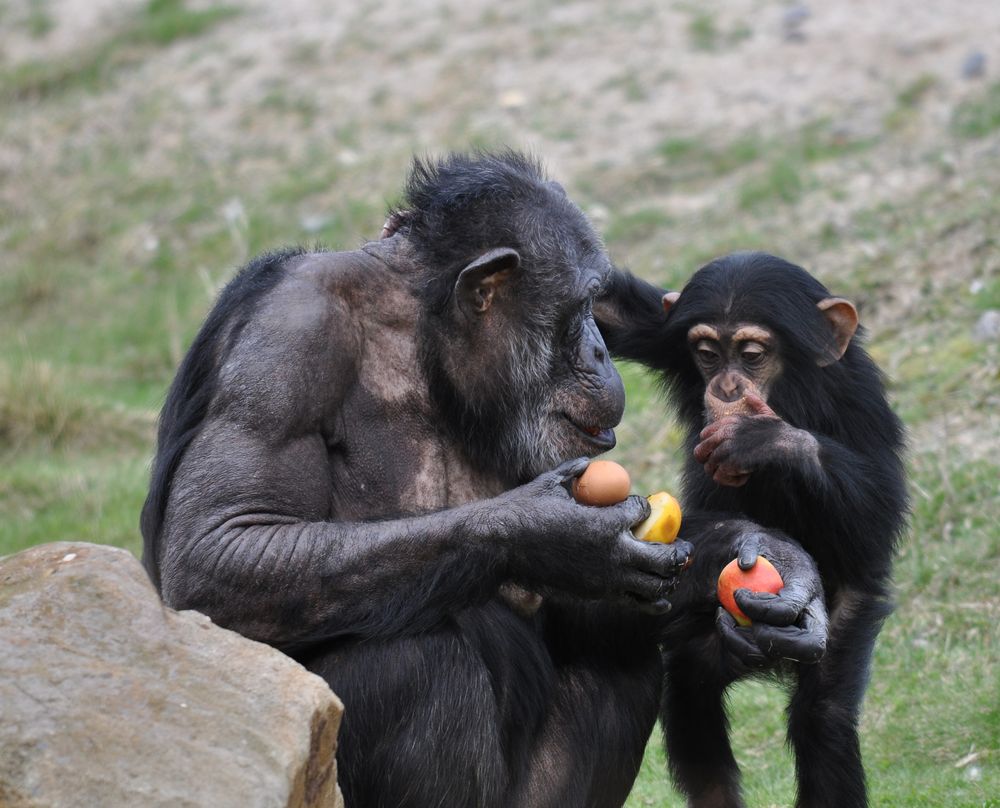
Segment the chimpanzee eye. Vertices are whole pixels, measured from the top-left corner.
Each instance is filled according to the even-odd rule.
[[[741,358],[744,364],[751,366],[759,365],[762,362],[766,352],[758,348],[744,348],[741,352]]]
[[[717,360],[718,354],[711,349],[699,347],[696,352],[700,361],[705,364],[712,364]]]

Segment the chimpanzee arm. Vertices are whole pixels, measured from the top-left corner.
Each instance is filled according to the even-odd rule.
[[[356,489],[358,518],[342,519],[335,501],[345,496],[331,467],[330,446],[346,421],[352,425],[346,450],[356,461],[363,453],[414,476],[420,467],[415,458],[366,435],[364,417],[352,411],[350,393],[360,381],[356,347],[344,331],[345,311],[315,289],[290,287],[265,300],[238,333],[232,333],[207,415],[174,472],[162,527],[146,563],[156,566],[164,600],[173,607],[198,609],[245,635],[284,647],[337,636],[367,636],[425,629],[451,612],[492,597],[501,581],[510,580],[532,587],[549,587],[588,597],[631,597],[660,610],[668,607],[665,597],[687,557],[688,544],[655,547],[631,539],[628,528],[648,515],[648,505],[639,496],[613,507],[593,508],[577,504],[568,493],[568,482],[588,465],[586,459],[575,460],[499,496],[440,511],[371,522],[364,513],[379,513],[377,494]],[[364,398],[376,417],[392,418],[380,402]]]
[[[605,287],[594,305],[594,314],[607,347],[614,356],[640,362],[651,368],[664,369],[666,365],[661,334],[666,322],[666,316],[662,301],[664,290],[624,270],[616,270],[610,275]]]
[[[661,549],[634,541],[626,531],[647,512],[639,497],[609,508],[586,508],[575,503],[565,489],[566,482],[581,472],[587,461],[574,461],[500,497],[424,515],[376,522],[325,521],[326,498],[318,481],[326,472],[321,461],[322,442],[310,435],[280,447],[274,447],[220,424],[192,452],[191,467],[177,489],[161,561],[162,591],[168,605],[204,611],[219,623],[254,638],[284,647],[337,636],[371,636],[428,629],[450,612],[490,598],[504,579],[593,597],[632,597],[660,608],[687,556],[687,545]]]
[[[758,414],[747,416],[730,416],[714,422],[701,432],[701,442],[694,448],[694,457],[717,482],[756,473],[771,490],[786,491],[787,507],[798,511],[788,514],[792,520],[820,512],[824,514],[823,532],[840,540],[824,543],[824,550],[842,572],[859,573],[847,576],[854,580],[884,573],[892,554],[892,544],[884,539],[897,533],[903,519],[898,503],[906,499],[899,458],[893,447],[896,434],[865,434],[865,449],[855,448],[826,435],[795,427],[783,420],[757,396],[747,396]],[[856,406],[879,407],[887,411],[878,420],[889,428],[896,422],[883,401],[858,402]],[[872,421],[870,412],[853,417],[845,412],[844,422],[865,424]]]

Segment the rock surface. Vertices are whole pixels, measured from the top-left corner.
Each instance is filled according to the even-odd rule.
[[[216,626],[198,612],[176,612],[163,606],[137,560],[124,550],[94,544],[58,543],[36,547],[0,560],[0,803],[5,808],[80,806],[201,806],[250,808],[254,806],[341,806],[333,755],[343,706],[324,682],[281,653]]]

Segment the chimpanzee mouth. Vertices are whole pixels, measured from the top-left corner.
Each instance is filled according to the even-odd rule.
[[[616,443],[615,431],[611,428],[602,428],[596,425],[585,425],[581,424],[576,421],[566,413],[562,413],[563,417],[575,428],[575,430],[583,435],[587,441],[602,451],[606,451],[614,447]]]

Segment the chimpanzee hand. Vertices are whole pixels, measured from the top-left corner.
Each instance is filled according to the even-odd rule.
[[[747,415],[727,415],[713,422],[700,432],[700,441],[694,449],[694,456],[716,483],[736,487],[744,485],[753,471],[770,462],[781,461],[788,462],[800,458],[815,457],[818,444],[815,438],[807,431],[793,427],[780,418],[759,396],[747,392],[745,400],[753,414]]]
[[[746,589],[739,589],[734,593],[737,604],[751,620],[751,626],[745,628],[737,625],[733,617],[722,608],[718,609],[716,624],[726,650],[736,663],[751,668],[761,668],[780,658],[806,663],[817,663],[824,654],[827,637],[827,616],[822,588],[815,563],[805,551],[792,542],[754,531],[743,538],[738,553],[738,565],[745,570],[752,568],[760,554],[773,563],[785,583],[779,594],[753,593]]]
[[[479,505],[480,518],[485,519],[494,541],[507,539],[511,548],[510,559],[512,578],[530,586],[558,589],[586,598],[611,598],[634,603],[645,611],[664,613],[671,608],[666,596],[677,584],[678,576],[687,563],[692,549],[689,543],[682,541],[666,544],[647,543],[636,539],[629,529],[649,515],[649,505],[644,497],[631,496],[618,505],[595,507],[578,504],[569,493],[569,483],[586,469],[589,459],[582,458],[566,462],[529,483]]]

